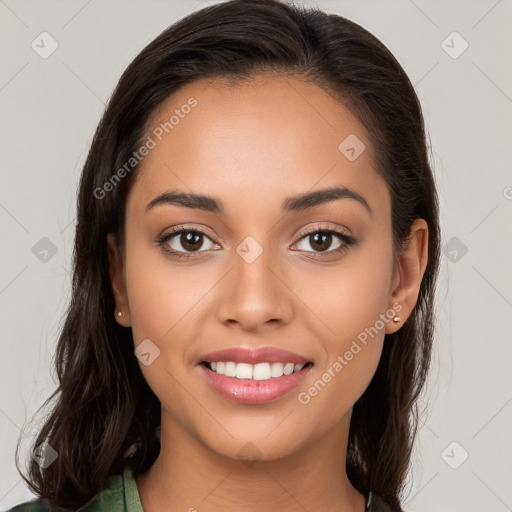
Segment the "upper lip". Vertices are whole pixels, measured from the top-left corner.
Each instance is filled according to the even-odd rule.
[[[305,364],[312,360],[298,354],[285,350],[273,347],[255,348],[233,347],[227,349],[211,352],[202,356],[199,362],[216,362],[220,361],[227,362],[229,361],[253,364],[265,362],[275,362],[301,364]]]

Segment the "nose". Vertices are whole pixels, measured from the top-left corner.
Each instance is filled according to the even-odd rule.
[[[271,326],[282,326],[290,322],[294,314],[293,301],[293,293],[286,285],[286,278],[282,266],[276,264],[266,249],[255,259],[245,257],[242,246],[239,251],[233,254],[233,267],[226,278],[222,281],[217,311],[218,320],[227,326],[236,327],[248,331],[255,331],[267,328]],[[249,246],[249,251],[255,248]]]

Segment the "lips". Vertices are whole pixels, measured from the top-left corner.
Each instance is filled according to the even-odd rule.
[[[198,364],[206,362],[208,363],[215,362],[232,361],[236,363],[245,363],[254,364],[267,362],[270,363],[275,363],[279,362],[284,363],[305,364],[313,360],[296,353],[273,347],[260,348],[256,349],[252,348],[234,347],[209,353],[204,355],[198,360]]]
[[[312,366],[307,365],[298,372],[276,378],[272,378],[265,380],[248,380],[220,375],[208,368],[204,364],[199,364],[199,369],[209,386],[221,396],[230,401],[245,404],[257,405],[272,402],[280,399],[288,395],[294,389],[302,383],[312,369]]]
[[[207,383],[219,394],[228,400],[245,404],[261,404],[275,401],[286,396],[304,380],[312,369],[313,363],[311,359],[296,353],[272,347],[268,347],[256,349],[252,348],[234,347],[203,355],[198,361],[198,366]],[[214,370],[219,365],[236,367],[236,377],[222,374]],[[258,375],[254,375],[245,377],[246,370],[252,366],[258,369]],[[280,371],[285,363],[288,368],[286,372]],[[243,370],[243,375],[238,375],[239,370]],[[269,367],[273,367],[271,372],[274,376],[270,374]],[[232,371],[223,371],[223,373],[232,373]]]

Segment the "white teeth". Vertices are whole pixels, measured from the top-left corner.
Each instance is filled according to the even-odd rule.
[[[240,379],[251,379],[253,374],[253,365],[245,363],[238,363],[236,366],[236,377]],[[224,375],[226,375],[225,372]]]
[[[271,378],[276,378],[298,372],[305,366],[304,364],[284,363],[277,362],[271,363],[266,362],[257,364],[239,363],[229,361],[227,362],[211,362],[210,365],[212,370],[219,374],[240,379],[263,380],[267,380]]]
[[[225,364],[224,375],[232,377],[235,377],[237,374],[237,365],[233,362],[226,362]]]
[[[294,370],[294,364],[292,363],[286,363],[285,367],[284,365],[284,371],[283,369],[284,375],[290,375]]]
[[[283,375],[284,364],[277,362],[271,364],[271,377],[279,377]]]
[[[254,364],[253,375],[253,379],[256,380],[266,380],[271,378],[271,373],[270,364],[268,363],[259,363],[255,365]]]

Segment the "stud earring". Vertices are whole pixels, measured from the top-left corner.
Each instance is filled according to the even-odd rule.
[[[117,311],[117,315],[118,317],[122,317],[123,315],[122,311],[119,311],[118,313]]]
[[[394,322],[396,323],[400,322],[401,319],[397,316],[396,315],[393,319]]]

